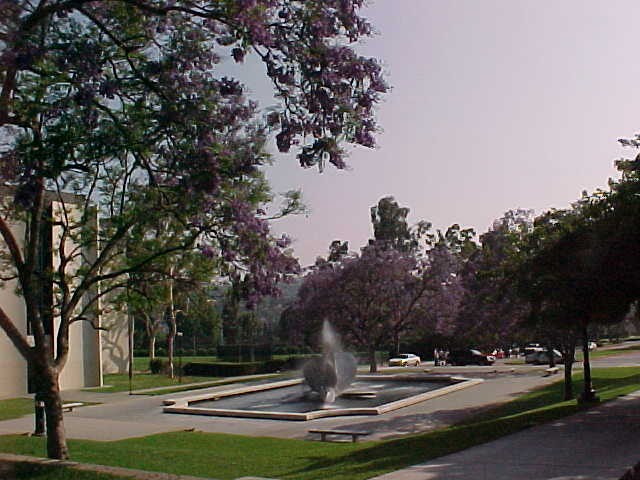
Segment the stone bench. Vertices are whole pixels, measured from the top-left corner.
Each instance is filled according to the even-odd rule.
[[[550,367],[546,369],[545,370],[545,376],[549,376],[555,374],[557,374],[559,370],[558,367]]]
[[[80,402],[75,402],[77,403],[71,403],[63,404],[62,407],[63,412],[72,412],[75,407],[79,407],[84,405],[84,404]]]
[[[308,433],[319,433],[321,437],[321,441],[327,441],[327,435],[337,435],[352,436],[352,442],[355,443],[360,436],[364,436],[372,434],[370,433],[372,432],[354,431],[340,430],[322,429],[310,429]]]

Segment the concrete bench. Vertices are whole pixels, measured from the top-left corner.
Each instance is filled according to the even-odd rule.
[[[80,402],[75,402],[77,403],[71,403],[63,404],[62,407],[63,412],[72,412],[75,407],[79,407],[84,405],[84,404]]]
[[[546,369],[545,370],[545,376],[553,375],[554,374],[558,373],[559,370],[558,367],[550,367]]]
[[[352,436],[352,442],[355,443],[360,436],[364,436],[372,434],[370,433],[372,432],[354,431],[340,430],[320,429],[310,429],[308,433],[319,433],[321,437],[321,441],[327,441],[327,435],[337,435]]]

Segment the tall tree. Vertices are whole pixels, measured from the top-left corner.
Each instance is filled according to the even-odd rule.
[[[455,280],[462,295],[453,326],[453,340],[464,345],[473,344],[494,347],[498,345],[508,346],[516,339],[521,320],[527,311],[525,302],[516,296],[511,281],[506,278],[507,269],[520,249],[519,243],[533,227],[533,211],[519,209],[510,211],[494,221],[491,228],[480,236],[480,247],[473,242],[471,234],[468,230],[462,230],[455,224],[444,235],[440,234],[439,242],[449,246],[459,264]]]
[[[291,2],[287,0],[251,0],[235,2],[50,0],[37,2],[3,1],[0,22],[0,124],[2,139],[0,181],[12,187],[13,202],[4,202],[0,230],[11,269],[5,277],[14,276],[25,300],[27,317],[35,329],[32,347],[13,319],[0,307],[0,326],[35,372],[46,403],[49,457],[68,458],[62,416],[58,379],[69,353],[69,325],[87,318],[84,306],[95,305],[95,293],[110,292],[126,283],[123,278],[155,258],[197,244],[207,256],[220,256],[229,270],[245,270],[250,291],[274,292],[274,283],[294,266],[270,237],[267,222],[258,210],[252,184],[259,180],[258,168],[268,160],[263,149],[269,130],[274,132],[278,150],[286,152],[296,145],[300,165],[346,165],[339,140],[373,147],[374,108],[387,88],[377,61],[357,55],[350,45],[372,30],[359,13],[363,0]],[[218,65],[223,57],[241,63],[247,54],[255,55],[264,65],[282,104],[267,117],[268,126],[256,119],[256,104],[244,96],[244,87],[234,78],[220,77]],[[142,258],[124,262],[126,237],[134,226],[151,228],[168,217],[183,222],[184,234]],[[59,320],[55,349],[51,348],[38,303],[38,292],[53,279],[55,286],[54,312]],[[55,271],[39,271],[37,264],[44,224],[55,220],[59,261]],[[21,239],[10,225],[22,222],[27,227]],[[82,253],[93,248],[97,239],[102,250],[92,258]],[[97,208],[105,221],[97,225],[89,221]],[[79,195],[70,203],[68,192]]]
[[[599,191],[591,195],[585,194],[568,210],[548,212],[536,219],[536,227],[532,233],[527,251],[520,269],[521,289],[530,300],[534,319],[568,335],[572,333],[578,337],[583,348],[585,380],[581,398],[586,401],[596,399],[590,372],[588,327],[593,324],[608,324],[620,322],[629,311],[631,305],[638,297],[640,277],[637,271],[640,258],[637,246],[637,239],[640,232],[640,202],[637,198],[638,184],[626,175],[621,183],[611,182],[611,192]],[[565,364],[566,396],[570,394],[570,362]],[[573,359],[572,352],[565,353],[567,363]]]
[[[373,242],[384,248],[393,248],[399,251],[408,252],[414,252],[419,246],[419,239],[432,226],[427,222],[420,222],[414,227],[409,226],[407,219],[410,209],[406,207],[400,207],[392,196],[381,198],[377,205],[371,207],[371,220],[374,232],[374,238]]]

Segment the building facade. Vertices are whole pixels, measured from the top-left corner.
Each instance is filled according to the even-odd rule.
[[[69,334],[69,356],[60,376],[60,386],[62,390],[101,386],[103,382],[103,373],[126,373],[129,360],[129,347],[127,317],[119,312],[110,312],[104,315],[96,313],[92,321],[79,321],[71,324]],[[4,331],[0,328],[0,398],[11,398],[29,394],[28,369],[27,362],[17,350]],[[24,301],[18,292],[16,279],[4,283],[0,289],[0,304],[5,312],[28,341],[32,342]],[[62,238],[54,221],[46,225],[42,238],[43,248],[40,256],[43,262],[50,262],[51,267],[56,268],[59,262],[56,253],[60,244]],[[69,205],[82,200],[78,197],[70,195],[64,197],[65,204],[52,200],[49,207],[53,219],[65,209],[68,215]],[[45,322],[52,338],[56,339],[60,321],[54,315]],[[14,223],[10,225],[16,239],[24,239],[24,224]],[[87,259],[95,258],[97,248],[92,248],[93,251],[84,251],[76,258]],[[44,288],[43,302],[52,302],[53,288]],[[0,190],[0,195],[3,201],[12,201],[13,196],[9,190]]]

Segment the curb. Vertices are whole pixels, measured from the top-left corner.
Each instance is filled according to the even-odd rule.
[[[119,467],[82,463],[65,460],[58,460],[21,455],[0,453],[0,463],[28,463],[42,465],[47,465],[65,467],[83,471],[90,471],[124,477],[129,477],[138,480],[216,480],[211,478],[155,472]]]

